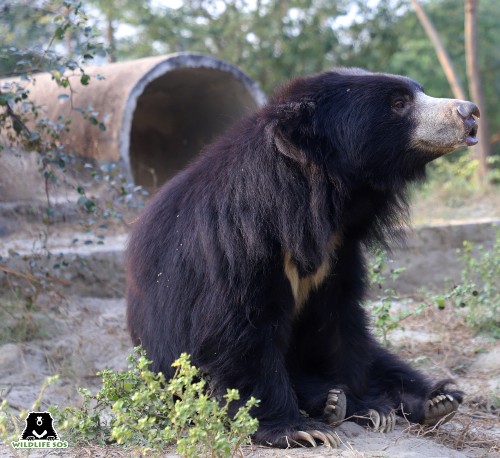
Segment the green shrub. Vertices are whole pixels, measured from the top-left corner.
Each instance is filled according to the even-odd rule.
[[[401,302],[401,299],[395,289],[385,287],[385,283],[389,277],[394,281],[398,279],[401,274],[406,269],[402,268],[393,269],[388,267],[389,262],[385,251],[381,250],[376,250],[369,264],[368,274],[371,287],[377,289],[377,299],[374,301],[369,301],[367,305],[373,317],[372,323],[376,334],[380,336],[384,345],[388,346],[388,335],[391,330],[398,329],[403,321],[411,315],[418,315],[426,308],[425,304],[421,304],[414,310],[407,310],[396,313],[392,310],[394,302]]]
[[[434,301],[442,310],[449,302],[462,311],[467,322],[474,330],[491,333],[495,337],[500,338],[500,229],[496,234],[496,239],[492,249],[486,249],[482,246],[477,247],[477,255],[474,254],[474,245],[466,240],[463,244],[463,249],[458,251],[458,258],[464,265],[461,281],[452,291],[446,294],[435,296]]]
[[[250,410],[259,403],[252,397],[232,416],[228,415],[230,404],[239,400],[238,390],[228,390],[221,400],[211,397],[206,381],[201,375],[198,369],[191,365],[188,355],[184,354],[172,365],[176,368],[175,376],[167,383],[162,373],[155,373],[149,370],[149,363],[143,350],[136,348],[129,358],[129,370],[120,372],[105,370],[100,373],[103,383],[101,390],[93,396],[87,389],[79,389],[83,399],[82,407],[67,407],[62,410],[53,406],[49,408],[58,427],[58,432],[74,446],[89,444],[104,445],[112,443],[135,448],[142,453],[149,455],[159,452],[170,444],[177,444],[177,452],[186,457],[232,457],[257,429],[258,421],[250,416]],[[12,439],[19,435],[21,415],[18,420],[12,417],[5,403],[0,408],[0,437]]]

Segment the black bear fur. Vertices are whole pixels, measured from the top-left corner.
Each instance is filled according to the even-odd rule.
[[[326,430],[324,408],[328,390],[341,386],[347,395],[347,416],[365,414],[370,408],[382,413],[396,410],[413,422],[423,422],[425,401],[438,393],[450,393],[461,402],[461,392],[446,390],[447,380],[435,384],[378,343],[369,330],[369,318],[363,304],[367,288],[367,275],[362,247],[385,243],[400,233],[408,218],[407,184],[425,178],[425,165],[436,156],[411,145],[411,134],[415,120],[392,110],[391,101],[397,93],[411,98],[421,86],[407,78],[381,74],[360,75],[356,70],[339,70],[291,81],[259,111],[240,122],[202,151],[195,161],[165,184],[154,196],[133,229],[127,251],[127,320],[134,344],[142,344],[153,363],[152,368],[170,377],[174,374],[171,364],[183,351],[191,354],[193,363],[209,376],[217,393],[225,393],[226,388],[238,388],[244,400],[252,395],[261,401],[253,413],[260,421],[255,441],[286,447],[286,437],[299,430]],[[302,306],[297,308],[289,277],[283,272],[286,253],[301,280],[318,271],[326,260],[329,268],[321,284],[311,288]]]

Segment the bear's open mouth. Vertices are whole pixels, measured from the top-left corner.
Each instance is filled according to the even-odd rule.
[[[468,133],[466,133],[465,140],[466,145],[468,146],[472,146],[477,144],[478,142],[476,135],[477,135],[478,128],[477,124],[474,124],[470,129]]]

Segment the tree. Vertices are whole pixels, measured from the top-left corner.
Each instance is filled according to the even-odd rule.
[[[481,181],[485,181],[488,169],[488,158],[490,154],[490,144],[488,124],[488,117],[486,112],[477,56],[477,7],[480,0],[465,0],[465,51],[466,65],[469,84],[469,91],[472,99],[479,107],[482,113],[481,127],[479,131],[479,143],[475,148],[479,163],[478,172]],[[463,99],[467,98],[462,88],[452,62],[448,55],[432,22],[427,15],[418,0],[412,0],[412,4],[423,27],[432,42],[442,67],[447,77],[454,94],[456,98]]]
[[[440,64],[433,47],[408,0],[379,0],[373,3],[362,0],[285,0],[278,2],[267,0],[185,0],[175,9],[155,0],[136,1],[132,0],[87,0],[82,3],[88,15],[93,15],[94,27],[99,29],[114,50],[113,59],[121,60],[188,50],[214,55],[241,67],[269,93],[274,87],[293,76],[318,72],[338,65],[363,67],[370,70],[409,75],[423,84],[429,94],[442,97],[454,95],[444,73],[436,70]],[[481,135],[487,118],[494,133],[493,138],[500,138],[500,110],[497,103],[500,92],[500,49],[497,43],[497,32],[500,19],[500,0],[482,0],[477,7],[478,51],[475,55],[482,80],[485,106],[481,106]],[[467,82],[465,59],[464,1],[448,0],[425,0],[425,10],[430,21],[436,25],[442,45],[454,65],[457,81]],[[6,36],[5,45],[40,42],[43,34],[54,25],[40,17],[37,6],[55,4],[62,0],[39,0],[30,3],[26,0],[6,0],[11,5],[6,14],[0,14],[0,34]],[[77,34],[71,37],[71,49],[77,53],[81,37]],[[0,62],[0,68],[12,68],[13,62],[3,58]],[[493,146],[493,154],[500,154],[500,142]],[[130,33],[116,33],[124,30],[123,24]],[[14,60],[23,60],[21,56],[13,56]],[[467,94],[454,97],[468,98]]]
[[[102,35],[105,37],[107,48],[107,58],[108,62],[116,62],[118,59],[118,45],[116,36],[119,25],[129,25],[138,23],[137,18],[143,16],[145,10],[151,8],[149,1],[144,1],[138,2],[134,0],[88,0],[88,4],[95,6],[100,14],[96,14],[96,27],[101,30]]]
[[[420,4],[418,0],[412,0],[412,4],[417,14],[418,18],[434,47],[442,68],[449,82],[455,98],[465,100],[466,98],[465,93],[460,82],[452,61],[443,45],[438,33],[432,22],[427,15],[424,9]]]
[[[17,1],[8,1],[0,7],[0,37],[2,38],[0,46],[0,78],[5,77],[17,71],[23,73],[23,61],[31,61],[41,54],[43,47],[46,43],[46,36],[52,36],[55,30],[55,26],[51,20],[50,3],[42,6],[33,5],[29,0],[19,0]],[[18,67],[18,62],[22,62]]]
[[[320,71],[334,64],[337,59],[335,50],[339,48],[339,41],[333,26],[334,19],[340,12],[345,1],[309,0],[264,1],[228,0],[221,2],[210,0],[188,0],[178,8],[150,6],[140,15],[136,16],[137,35],[119,44],[119,56],[131,56],[157,54],[187,50],[211,54],[242,67],[267,90],[292,76]]]
[[[62,69],[66,65],[60,65],[62,59],[71,60],[71,55],[80,55],[90,59],[95,55],[102,54],[102,48],[99,43],[99,50],[95,47],[94,24],[88,16],[79,0],[43,0],[34,2],[27,0],[7,1],[0,9],[0,35],[2,39],[0,46],[0,78],[20,74],[28,74],[53,69],[58,66]]]
[[[478,105],[480,109],[485,111],[486,105],[482,85],[477,54],[478,48],[477,43],[478,39],[477,32],[477,8],[480,0],[465,0],[465,42],[467,71],[469,83],[469,91],[474,102]],[[479,169],[480,177],[484,180],[487,174],[488,168],[488,160],[490,153],[488,116],[483,112],[480,129],[478,133],[479,137],[479,143],[475,146],[480,165]]]

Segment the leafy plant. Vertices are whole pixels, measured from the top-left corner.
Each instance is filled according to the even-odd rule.
[[[446,294],[435,296],[433,301],[440,309],[445,308],[448,303],[452,303],[456,307],[464,311],[465,319],[470,326],[479,331],[491,332],[495,337],[500,337],[500,230],[497,230],[495,243],[491,249],[487,249],[482,246],[477,246],[477,256],[474,252],[474,245],[470,242],[464,241],[462,250],[458,250],[458,258],[464,265],[461,278],[462,282]]]
[[[110,219],[123,224],[123,214],[143,204],[143,190],[128,182],[117,164],[99,165],[76,155],[65,147],[60,139],[71,131],[72,122],[89,122],[97,130],[106,131],[105,114],[96,112],[91,106],[79,107],[73,105],[72,96],[75,90],[84,91],[97,80],[102,79],[99,75],[90,77],[86,70],[85,64],[104,53],[102,38],[97,36],[79,0],[46,0],[32,11],[40,18],[33,23],[45,24],[47,33],[42,35],[45,45],[36,46],[30,41],[24,43],[24,47],[15,40],[7,46],[0,45],[0,63],[7,58],[12,65],[11,74],[18,77],[10,81],[3,79],[0,87],[0,153],[4,147],[12,148],[20,155],[25,151],[36,152],[38,165],[43,181],[39,194],[45,196],[46,206],[43,210],[40,233],[41,250],[35,250],[20,263],[20,256],[14,259],[16,266],[12,268],[12,260],[16,254],[9,254],[9,260],[0,259],[0,276],[30,303],[34,303],[41,292],[55,292],[65,281],[55,276],[54,270],[65,266],[48,249],[49,227],[55,220],[55,193],[64,186],[65,195],[71,195],[70,188],[75,190],[75,209],[80,217],[81,230],[89,236],[74,239],[73,244],[104,244],[103,229],[107,230]],[[79,113],[72,119],[61,116],[50,120],[45,114],[45,107],[34,102],[29,91],[30,84],[36,84],[37,74],[40,70],[50,72],[54,84],[66,89],[65,93],[56,97],[61,101],[68,99],[73,112]],[[30,17],[16,6],[5,8],[5,13],[22,13],[22,17]],[[69,42],[74,42],[75,46],[65,50]]]
[[[228,390],[221,400],[212,397],[206,381],[201,375],[198,369],[191,365],[189,356],[184,354],[172,365],[177,368],[174,377],[167,383],[162,373],[154,373],[148,369],[150,363],[141,349],[137,348],[129,358],[129,370],[121,372],[107,370],[100,372],[104,386],[95,396],[85,389],[79,389],[84,401],[81,408],[67,407],[62,410],[51,408],[52,414],[66,435],[79,443],[93,443],[103,445],[112,442],[123,445],[140,447],[143,453],[158,451],[170,443],[177,443],[177,452],[186,457],[210,456],[215,457],[233,457],[240,447],[258,427],[258,421],[250,416],[250,410],[259,403],[252,397],[231,416],[229,412],[231,404],[239,400],[238,390]]]
[[[389,262],[386,253],[382,250],[377,250],[369,264],[369,268],[368,272],[370,285],[378,289],[377,300],[368,302],[367,306],[370,310],[374,318],[372,322],[376,332],[382,339],[384,345],[388,346],[388,336],[390,331],[397,329],[401,326],[401,322],[411,315],[417,315],[423,312],[426,306],[425,304],[421,304],[414,310],[407,310],[394,313],[393,306],[395,302],[400,302],[401,299],[394,288],[387,288],[383,285],[389,277],[394,281],[398,279],[401,274],[406,269],[402,268],[393,269],[388,267]]]

